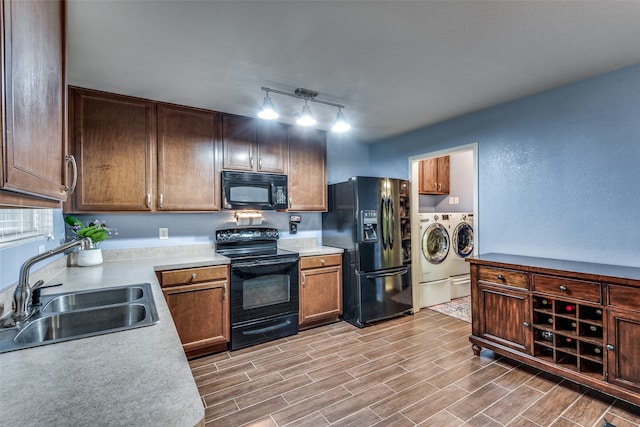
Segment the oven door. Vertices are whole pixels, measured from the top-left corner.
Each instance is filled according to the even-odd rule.
[[[298,257],[289,257],[285,258],[244,260],[232,261],[231,266],[230,292],[231,296],[230,307],[232,325],[275,317],[287,314],[297,314],[299,306],[298,271]]]

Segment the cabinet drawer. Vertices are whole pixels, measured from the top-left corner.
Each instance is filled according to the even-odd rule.
[[[478,272],[479,280],[485,282],[496,284],[528,289],[529,286],[528,281],[528,274],[524,272],[481,266]]]
[[[315,256],[301,257],[300,262],[300,269],[320,268],[324,267],[333,266],[337,266],[341,265],[342,260],[342,256],[338,254],[333,254],[335,255]]]
[[[609,306],[628,309],[638,311],[640,311],[640,288],[636,288],[624,286],[612,285],[608,285]]]
[[[551,276],[539,275],[533,275],[533,287],[534,291],[555,295],[562,297],[568,297],[600,304],[602,300],[601,295],[601,287],[600,283]]]
[[[162,271],[161,274],[161,286],[163,287],[184,284],[195,283],[219,280],[227,280],[227,265],[223,266],[206,267],[183,269],[178,270]]]

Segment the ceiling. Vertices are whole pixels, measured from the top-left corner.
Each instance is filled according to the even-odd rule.
[[[68,82],[73,85],[254,117],[264,96],[261,85],[290,92],[301,86],[319,92],[318,99],[346,105],[344,113],[353,126],[352,137],[362,142],[372,142],[578,80],[640,62],[640,1],[330,1],[326,0],[286,1],[134,1],[68,0]],[[291,123],[302,107],[301,100],[271,93],[272,100],[281,113],[281,121]],[[310,105],[322,128],[328,129],[338,109],[317,103]]]

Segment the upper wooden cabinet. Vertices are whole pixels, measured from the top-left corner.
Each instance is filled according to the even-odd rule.
[[[326,132],[307,128],[291,127],[289,133],[289,172],[288,177],[289,211],[327,211],[327,197],[326,154]]]
[[[177,106],[158,104],[157,109],[158,131],[158,177],[157,188],[158,192],[157,205],[158,210],[175,210],[207,211],[220,209],[220,167],[215,164],[220,155],[216,153],[219,139],[217,133],[220,116],[212,112]]]
[[[73,198],[73,211],[150,211],[153,207],[153,168],[156,133],[155,106],[151,101],[87,90],[71,89],[70,94],[71,143],[78,165],[78,180],[76,192]]]
[[[224,114],[223,119],[223,169],[285,174],[287,173],[287,141],[286,126],[280,123],[254,119],[247,117]]]
[[[79,170],[78,185],[71,210],[77,212],[102,211],[220,211],[220,168],[218,164],[220,145],[219,129],[220,115],[210,111],[159,103],[147,100],[83,89],[70,88],[70,109],[71,145],[76,156]]]
[[[434,195],[443,194],[449,194],[450,190],[450,156],[442,156],[444,157],[433,158],[420,161],[419,194],[430,194]]]
[[[31,204],[21,202],[14,192],[52,200],[55,206],[66,199],[65,182],[65,56],[65,3],[58,1],[4,1],[0,2],[2,31],[2,98],[0,115],[2,119],[2,138],[3,146],[0,152],[0,187],[9,192],[0,192],[0,204]]]

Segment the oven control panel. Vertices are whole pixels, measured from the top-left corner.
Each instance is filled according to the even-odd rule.
[[[278,230],[274,228],[260,227],[254,227],[250,228],[239,228],[219,230],[216,233],[216,242],[235,242],[259,240],[278,240],[279,236]]]

